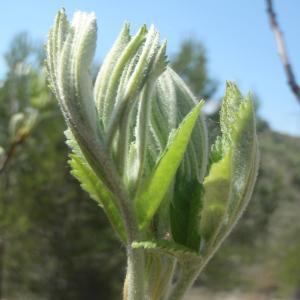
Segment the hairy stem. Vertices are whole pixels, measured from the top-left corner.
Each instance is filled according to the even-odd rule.
[[[184,267],[181,274],[168,299],[169,300],[181,300],[190,287],[191,287],[198,276],[199,272],[200,272],[198,267],[192,266],[188,267]]]
[[[133,249],[130,245],[127,248],[127,272],[125,281],[124,286],[124,300],[140,300],[145,299],[144,284],[144,251],[141,249]]]
[[[169,262],[168,271],[166,275],[167,278],[166,279],[164,283],[165,284],[164,289],[164,295],[162,299],[164,300],[168,299],[169,295],[171,291],[173,277],[176,269],[176,263],[177,263],[175,258],[169,258]]]

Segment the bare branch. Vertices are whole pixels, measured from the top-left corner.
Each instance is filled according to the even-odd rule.
[[[296,81],[295,74],[294,74],[292,66],[289,60],[285,44],[283,35],[277,20],[276,14],[275,14],[273,6],[273,1],[271,0],[265,0],[266,2],[267,12],[269,19],[271,27],[274,33],[277,45],[278,51],[279,56],[284,68],[287,78],[288,84],[293,93],[297,99],[300,104],[300,88]]]

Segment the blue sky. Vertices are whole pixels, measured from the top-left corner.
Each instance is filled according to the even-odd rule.
[[[124,21],[131,21],[133,31],[143,24],[154,24],[160,32],[162,37],[168,39],[168,53],[171,54],[177,51],[182,40],[190,37],[194,37],[203,42],[207,50],[209,61],[209,70],[212,77],[218,80],[219,86],[216,98],[220,97],[224,90],[225,80],[236,80],[244,93],[251,90],[257,94],[261,100],[260,115],[268,121],[274,129],[296,135],[300,135],[300,106],[288,88],[282,67],[279,61],[273,34],[270,30],[263,0],[228,0],[224,1],[216,0],[160,0],[144,1],[130,0],[126,1],[108,0],[67,0],[63,1],[55,0],[42,1],[32,0],[21,1],[9,0],[1,3],[0,34],[0,75],[4,74],[4,64],[2,57],[14,35],[21,31],[28,31],[34,39],[44,40],[57,10],[62,7],[66,8],[69,17],[77,10],[93,11],[97,14],[99,28],[98,45],[96,58],[98,62],[103,57],[117,35]],[[295,0],[283,1],[276,0],[275,5],[287,44],[290,58],[300,83],[300,1]]]

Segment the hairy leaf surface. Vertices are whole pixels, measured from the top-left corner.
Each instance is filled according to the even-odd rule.
[[[142,188],[139,192],[136,198],[136,211],[138,215],[139,224],[143,228],[149,224],[165,195],[166,194],[171,183],[181,162],[198,117],[204,102],[200,102],[184,119],[177,130],[173,133],[167,146],[159,161],[158,162],[153,174],[150,179]]]
[[[244,210],[250,198],[256,178],[259,158],[258,153],[253,101],[250,96],[243,98],[235,84],[228,83],[220,114],[221,130],[222,136],[217,139],[215,144],[212,149],[212,155],[210,171],[204,182],[204,195],[203,199],[204,205],[201,215],[200,228],[200,233],[211,246],[218,244],[230,231]]]
[[[71,174],[81,183],[81,187],[87,192],[89,193],[90,197],[98,203],[102,208],[105,212],[108,217],[110,222],[117,232],[122,241],[126,242],[126,236],[124,228],[123,220],[120,213],[118,206],[113,194],[109,191],[103,183],[97,176],[87,162],[82,153],[77,143],[74,139],[70,131],[66,131],[67,143],[72,150],[70,157],[69,163],[72,168]]]
[[[132,247],[135,248],[142,248],[146,250],[169,255],[176,257],[179,260],[183,260],[187,258],[195,258],[199,260],[202,258],[194,251],[186,247],[171,241],[165,240],[147,240],[145,241],[137,241],[133,242]]]

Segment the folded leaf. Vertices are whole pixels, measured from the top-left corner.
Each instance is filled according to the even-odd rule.
[[[253,102],[250,96],[243,99],[237,87],[232,83],[228,83],[225,97],[222,105],[220,117],[222,136],[217,139],[215,144],[212,148],[210,172],[204,181],[204,194],[203,199],[204,205],[201,214],[200,229],[200,233],[204,238],[209,247],[214,247],[220,244],[232,229],[244,210],[251,196],[256,178],[259,160],[255,124],[254,107]]]
[[[168,141],[169,133],[173,130],[178,127],[184,116],[188,114],[191,110],[198,102],[182,79],[169,67],[167,67],[166,71],[160,76],[157,82],[152,106],[151,123],[150,129],[155,141],[155,148],[159,151],[163,151]],[[191,181],[196,178],[201,183],[207,170],[208,141],[206,125],[203,114],[201,114],[193,131],[192,136],[186,151],[179,171],[187,181]]]
[[[180,164],[182,160],[193,130],[204,102],[199,102],[194,108],[184,119],[177,130],[173,133],[165,150],[157,164],[152,176],[150,178],[142,187],[138,192],[135,200],[136,210],[140,227],[145,228],[150,223],[160,204],[166,194]]]
[[[98,203],[102,208],[105,212],[109,220],[119,236],[122,241],[126,242],[126,235],[122,218],[114,196],[106,187],[91,168],[84,157],[77,143],[74,139],[70,131],[66,132],[67,139],[67,143],[72,150],[70,157],[69,163],[72,168],[71,174],[81,183],[81,187],[87,192],[89,193],[90,197]]]
[[[141,27],[137,34],[132,38],[130,39],[129,33],[129,28],[127,24],[121,33],[113,48],[104,62],[103,69],[101,67],[96,83],[95,90],[95,94],[100,116],[104,127],[106,128],[111,121],[113,108],[116,106],[116,101],[118,100],[122,101],[124,97],[124,90],[128,79],[126,78],[127,70],[131,61],[138,53],[147,33],[147,30],[145,26]],[[105,72],[105,68],[109,68],[111,72]],[[101,79],[105,81],[101,85]],[[118,87],[122,83],[122,89]],[[124,41],[129,38],[128,42]]]
[[[230,200],[228,206],[228,210],[231,217],[231,222],[235,222],[235,220],[240,213],[241,209],[247,204],[252,192],[251,188],[249,192],[249,186],[253,186],[256,179],[259,157],[255,123],[254,104],[249,95],[240,105],[236,120],[232,127],[232,131],[231,136],[233,143],[232,166],[232,179],[230,191]]]
[[[47,55],[46,62],[50,84],[51,87],[58,100],[66,122],[77,142],[83,155],[102,182],[112,191],[116,193],[123,194],[123,188],[120,182],[115,176],[116,171],[112,163],[110,154],[106,152],[106,147],[98,120],[97,112],[93,97],[92,86],[92,81],[90,69],[96,45],[97,26],[95,15],[81,12],[76,12],[71,23],[69,23],[64,10],[60,10],[57,15],[53,28],[50,30],[47,45]]]
[[[94,97],[99,116],[103,120],[104,108],[104,103],[107,89],[111,78],[112,72],[113,72],[119,57],[124,49],[130,41],[130,25],[127,23],[125,23],[119,35],[114,44],[109,52],[106,56],[103,62],[100,70],[97,76],[94,89]]]

